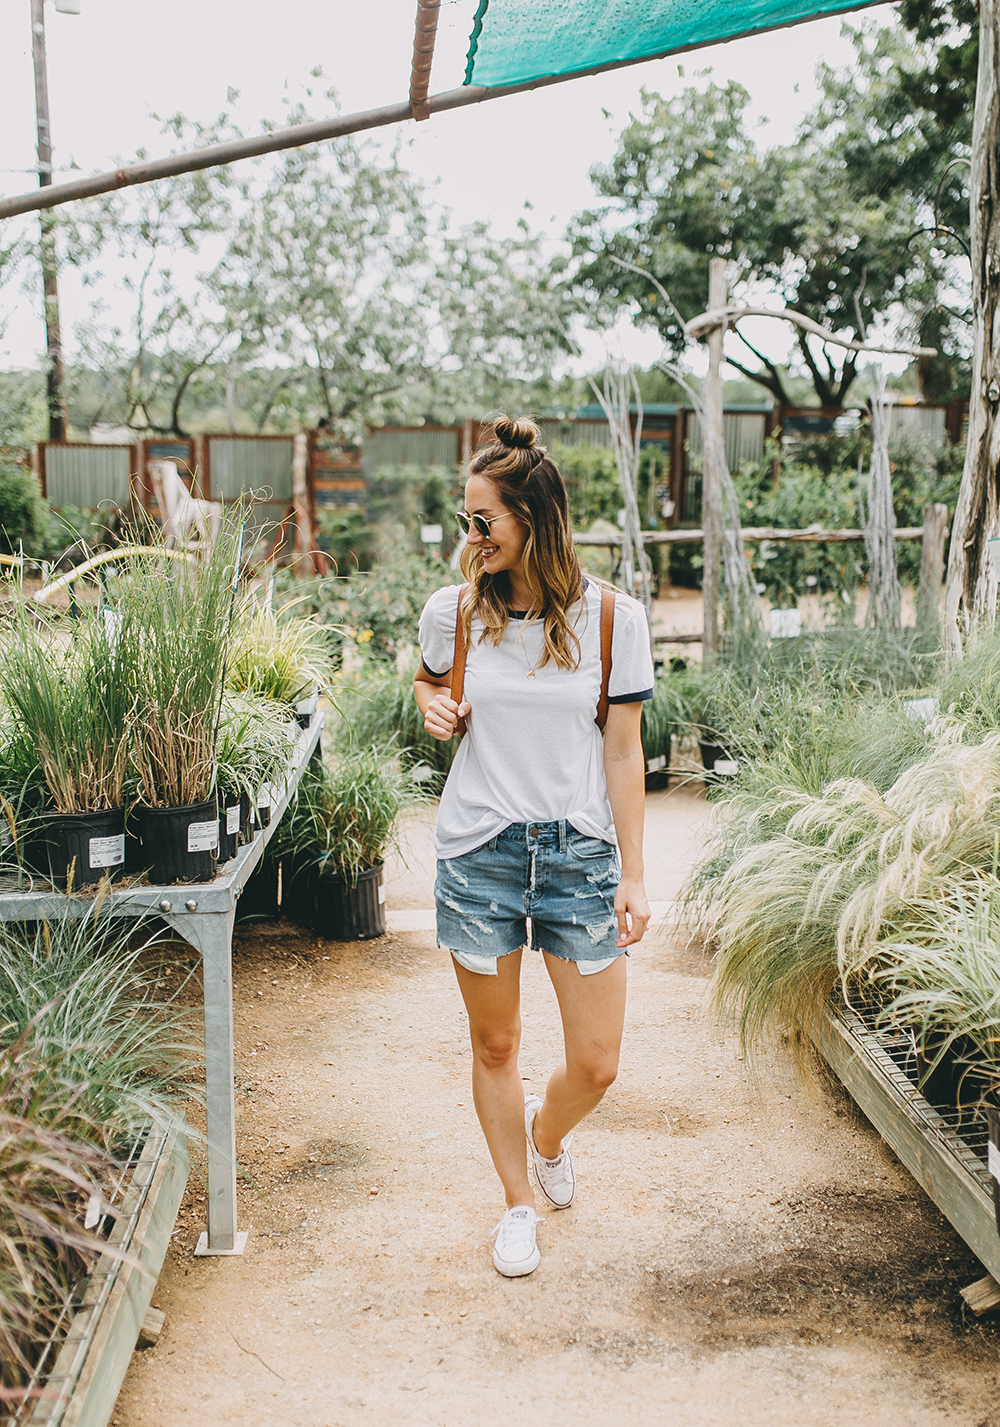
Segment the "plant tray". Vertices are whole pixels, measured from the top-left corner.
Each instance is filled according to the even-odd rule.
[[[138,1138],[112,1199],[120,1213],[112,1222],[107,1241],[139,1262],[131,1265],[112,1255],[103,1255],[92,1272],[74,1290],[40,1360],[30,1387],[37,1393],[11,1419],[19,1427],[106,1427],[112,1416],[158,1276],[188,1178],[189,1163],[184,1134],[149,1124]]]
[[[877,1029],[871,1016],[846,1007],[832,1014],[813,1038],[819,1051],[879,1133],[994,1278],[1000,1279],[1000,1240],[994,1206],[993,1183],[988,1167],[988,1129],[985,1117],[978,1107],[931,1104],[918,1088],[919,1073],[911,1041],[898,1031]]]

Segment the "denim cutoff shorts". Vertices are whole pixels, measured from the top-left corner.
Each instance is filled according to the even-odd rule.
[[[512,824],[483,846],[459,857],[438,860],[435,891],[438,946],[464,955],[496,958],[527,945],[572,962],[605,961],[622,954],[617,947],[618,927],[613,902],[621,874],[617,849],[607,842],[582,834],[563,820],[553,822]]]

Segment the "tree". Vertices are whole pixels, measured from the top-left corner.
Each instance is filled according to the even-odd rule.
[[[452,237],[444,233],[432,288],[438,319],[442,361],[432,383],[433,399],[438,409],[449,408],[449,418],[504,407],[525,407],[552,393],[552,366],[576,350],[569,328],[579,304],[562,279],[565,262],[547,260],[540,237],[532,235],[523,217],[513,238],[495,238],[483,221],[468,226]]]
[[[898,29],[855,30],[857,64],[846,72],[820,69],[822,98],[791,146],[761,149],[746,124],[747,92],[736,84],[690,89],[673,101],[645,92],[642,113],[625,128],[611,164],[592,175],[606,206],[579,216],[572,234],[578,265],[574,279],[584,298],[606,317],[624,302],[678,354],[684,342],[676,318],[641,276],[624,271],[612,261],[616,256],[648,269],[664,283],[685,318],[704,308],[710,257],[727,257],[742,289],[766,287],[823,326],[858,338],[863,326],[903,320],[920,329],[933,312],[941,336],[939,294],[954,277],[954,264],[939,243],[910,241],[916,230],[933,223],[932,199],[945,162],[963,151],[962,134],[942,136],[906,96],[899,76],[920,70],[920,55]],[[797,347],[822,405],[843,405],[857,371],[855,356],[840,358],[802,334]],[[788,397],[783,372],[741,337],[745,357],[731,340],[726,360],[783,401]],[[961,180],[952,180],[949,197],[961,190]]]
[[[196,273],[191,271],[207,240],[224,232],[231,222],[236,185],[229,169],[190,174],[86,202],[64,228],[65,261],[81,269],[87,287],[99,286],[106,277],[101,265],[110,259],[114,265],[114,298],[98,297],[75,329],[83,365],[98,375],[97,405],[88,418],[183,436],[182,405],[193,379],[233,341],[221,310],[208,304]],[[210,143],[233,130],[224,114],[212,126],[194,125],[177,115],[163,127],[179,140]]]
[[[268,367],[274,386],[297,373],[309,373],[311,414],[348,433],[365,420],[392,412],[393,399],[408,382],[431,366],[429,283],[432,271],[427,244],[428,215],[423,193],[394,157],[387,165],[374,161],[351,139],[287,152],[259,183],[248,183],[235,229],[222,259],[206,280],[207,289],[223,312],[226,329],[240,336],[232,358],[236,366]]]

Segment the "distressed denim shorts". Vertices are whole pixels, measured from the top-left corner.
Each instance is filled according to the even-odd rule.
[[[577,831],[565,821],[512,824],[483,846],[459,857],[437,861],[436,895],[437,942],[474,970],[486,969],[480,958],[496,958],[526,945],[576,963],[608,963],[619,955],[614,898],[620,878],[618,851],[613,845]]]

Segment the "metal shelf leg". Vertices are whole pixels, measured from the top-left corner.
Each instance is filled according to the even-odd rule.
[[[165,917],[172,927],[202,953],[203,961],[208,1172],[208,1232],[203,1234],[195,1251],[197,1256],[241,1254],[245,1248],[247,1233],[237,1231],[236,1202],[236,1157],[232,945],[235,912]]]

